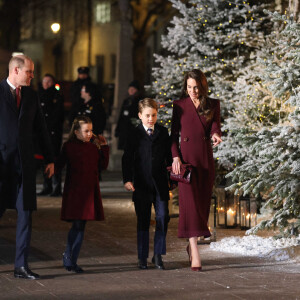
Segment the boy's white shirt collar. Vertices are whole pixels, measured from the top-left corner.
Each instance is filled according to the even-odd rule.
[[[146,132],[147,132],[148,129],[152,129],[154,133],[154,126],[150,127],[147,127],[142,123],[143,126]]]

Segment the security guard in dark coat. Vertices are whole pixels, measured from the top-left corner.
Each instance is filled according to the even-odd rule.
[[[39,98],[44,116],[46,121],[48,132],[51,139],[55,157],[59,155],[62,143],[63,126],[64,116],[64,107],[63,98],[59,91],[55,87],[55,79],[53,75],[49,74],[45,74],[43,78],[42,83],[39,88],[38,93]],[[39,195],[49,195],[55,197],[61,195],[61,174],[55,174],[52,178],[48,178],[44,173],[44,181],[43,188]]]
[[[134,129],[136,125],[133,121],[134,119],[138,120],[138,106],[139,100],[143,98],[139,91],[139,84],[137,80],[133,80],[128,87],[128,95],[123,101],[120,113],[115,131],[115,135],[118,139],[118,149],[124,150],[127,138],[129,133]]]
[[[79,108],[83,103],[83,99],[81,97],[81,90],[83,85],[88,83],[92,83],[91,78],[89,75],[89,68],[86,66],[82,66],[77,69],[78,75],[78,76],[77,80],[73,82],[70,89],[70,93],[71,101],[72,105],[69,117],[69,122],[71,126],[73,122],[73,121],[77,115]]]
[[[93,131],[96,135],[101,134],[102,134],[105,128],[106,122],[106,114],[104,108],[102,104],[102,99],[98,99],[97,96],[97,88],[95,84],[91,83],[87,83],[82,87],[81,92],[81,96],[84,101],[79,107],[78,111],[77,112],[77,116],[83,116],[83,115],[88,117],[92,120],[93,126]]]

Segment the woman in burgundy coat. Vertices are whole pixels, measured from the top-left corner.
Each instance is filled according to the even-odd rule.
[[[183,91],[189,96],[174,102],[171,133],[173,162],[172,167],[174,173],[179,174],[182,162],[192,164],[193,168],[190,184],[183,183],[179,183],[179,214],[178,237],[183,238],[189,238],[189,243],[187,249],[192,269],[193,271],[201,271],[201,262],[196,240],[200,236],[210,237],[210,233],[207,225],[209,213],[212,190],[215,175],[213,153],[210,140],[212,139],[214,147],[221,142],[220,117],[220,105],[219,100],[213,99],[208,97],[208,85],[205,75],[199,70],[193,70],[185,73]]]
[[[106,169],[108,164],[109,156],[109,149],[104,137],[99,135],[94,139],[93,143],[90,141],[93,136],[92,129],[92,121],[86,116],[76,117],[73,123],[68,141],[63,145],[61,153],[55,166],[56,172],[60,172],[66,163],[67,167],[62,201],[61,220],[72,221],[72,226],[69,232],[67,242],[67,246],[63,256],[63,264],[66,270],[78,273],[84,272],[77,264],[77,260],[83,239],[85,226],[87,220],[95,220],[99,221],[104,219],[103,209],[99,185],[99,169]]]

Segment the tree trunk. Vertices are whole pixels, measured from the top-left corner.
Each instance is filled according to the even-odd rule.
[[[289,11],[291,15],[292,13],[294,20],[299,22],[300,21],[299,16],[300,18],[299,13],[299,0],[289,0]]]
[[[141,90],[143,92],[144,83],[146,67],[146,51],[147,49],[146,42],[139,39],[135,40],[134,41],[132,53],[133,55],[133,75],[134,79],[138,80],[140,84]]]

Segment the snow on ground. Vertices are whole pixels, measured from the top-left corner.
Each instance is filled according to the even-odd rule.
[[[299,253],[300,243],[300,235],[296,238],[288,238],[274,239],[271,237],[267,238],[263,238],[258,236],[252,235],[242,237],[227,237],[217,242],[213,242],[209,245],[212,250],[248,256],[257,256],[263,258],[270,258],[274,259],[278,261],[288,260],[295,257]]]

